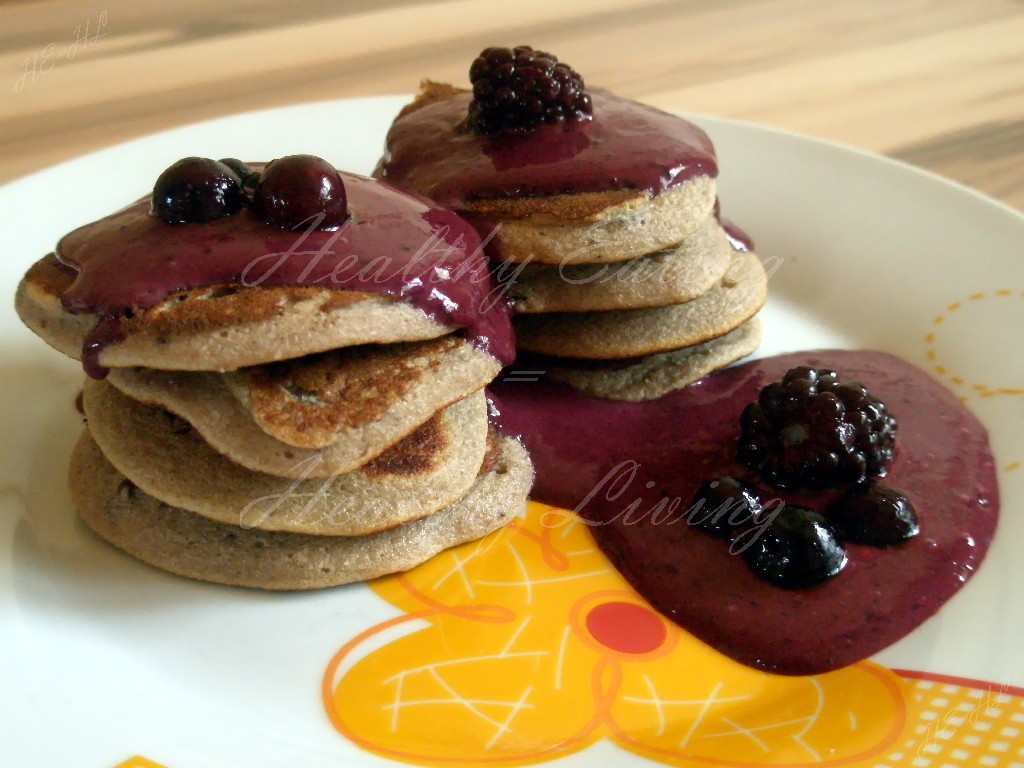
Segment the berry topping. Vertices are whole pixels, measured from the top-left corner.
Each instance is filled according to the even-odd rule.
[[[545,123],[576,122],[591,119],[593,102],[585,92],[583,78],[566,64],[560,63],[554,55],[523,45],[513,49],[497,47],[485,48],[470,66],[470,78],[473,88],[473,98],[469,105],[468,122],[471,129],[480,134],[533,129]]]
[[[743,550],[743,557],[758,577],[774,585],[790,589],[801,589],[816,585],[839,573],[847,562],[845,551],[839,543],[834,530],[822,516],[807,508],[796,506],[784,506],[756,539]]]
[[[885,546],[895,544],[916,536],[920,531],[916,511],[910,501],[899,491],[877,480],[853,486],[828,507],[826,513],[841,539],[848,542],[876,546]]]
[[[151,214],[169,224],[205,223],[237,213],[242,207],[244,201],[241,188],[241,180],[231,168],[222,163],[207,158],[187,157],[174,163],[159,176],[154,186],[152,195]]]
[[[688,517],[688,524],[711,534],[726,537],[761,513],[762,505],[755,491],[748,485],[733,477],[726,476],[714,479],[706,483],[696,492]]]
[[[861,481],[870,476],[882,475],[893,456],[896,422],[882,402],[871,396],[863,385],[857,382],[842,382],[834,371],[801,366],[789,370],[781,381],[773,382],[761,390],[758,400],[748,405],[742,413],[738,457],[743,464],[759,473],[766,482],[781,488],[823,488]]]
[[[273,226],[288,229],[314,224],[319,229],[330,229],[340,227],[348,219],[347,195],[340,173],[327,161],[313,155],[294,155],[274,160],[265,167],[255,186],[252,203],[253,213],[261,220]]]

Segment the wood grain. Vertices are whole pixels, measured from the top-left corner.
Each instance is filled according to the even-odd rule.
[[[1024,208],[1024,3],[1019,0],[640,0],[446,0],[377,0],[278,2],[267,0],[182,0],[178,2],[37,0],[0,5],[0,141],[0,182],[100,147],[166,128],[240,111],[325,99],[412,91],[423,76],[464,84],[469,60],[484,45],[527,43],[553,51],[584,74],[588,81],[658,106],[738,118],[831,139],[898,157],[978,188],[1018,208]]]

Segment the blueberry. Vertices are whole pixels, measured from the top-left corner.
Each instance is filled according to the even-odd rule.
[[[917,535],[920,530],[916,511],[910,501],[899,491],[877,480],[852,486],[827,509],[827,516],[843,541],[874,546],[885,546],[899,543]]]
[[[218,161],[232,170],[240,180],[244,180],[253,170],[246,164],[240,160],[235,158],[223,158]]]
[[[237,213],[244,205],[240,178],[230,167],[208,158],[188,157],[174,163],[159,176],[153,188],[151,214],[169,224],[206,223]]]
[[[231,169],[238,177],[242,181],[242,188],[251,192],[259,178],[260,173],[254,170],[241,160],[234,158],[223,158],[219,162]]]
[[[847,563],[845,551],[839,543],[834,530],[822,516],[812,510],[797,506],[784,506],[757,539],[743,550],[743,557],[757,576],[763,580],[780,587],[791,589],[801,589],[814,586],[838,574]]]
[[[696,493],[689,511],[687,521],[689,525],[718,536],[728,537],[762,511],[762,504],[755,491],[748,485],[733,477],[725,476],[708,481],[700,487]]]
[[[347,195],[340,173],[329,163],[321,158],[309,155],[294,155],[274,160],[265,167],[253,191],[253,213],[264,222],[283,229],[304,228],[317,223],[319,230],[339,227],[348,219]]]

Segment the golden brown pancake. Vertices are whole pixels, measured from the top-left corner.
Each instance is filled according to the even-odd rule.
[[[517,272],[508,266],[502,269],[515,278],[509,290],[515,311],[522,314],[604,311],[655,307],[682,303],[697,298],[718,284],[732,260],[732,248],[722,226],[712,215],[698,230],[676,247],[638,258],[612,264],[555,266],[534,264],[524,265]]]
[[[724,367],[752,353],[761,342],[760,320],[755,316],[727,334],[691,347],[630,360],[575,362],[562,359],[538,359],[534,367],[547,369],[547,375],[594,396],[611,399],[636,401],[656,399],[673,390],[688,386],[714,371]]]
[[[114,466],[144,491],[162,501],[227,524],[316,535],[364,535],[427,516],[467,493],[484,459],[488,427],[486,399],[482,391],[449,406],[390,449],[358,469],[333,478],[295,480],[249,471],[217,453],[185,422],[168,412],[134,401],[109,384],[90,380],[85,383],[83,403],[91,434]]]
[[[485,238],[496,229],[496,233],[489,244],[498,259],[506,262],[548,264],[604,264],[638,258],[679,244],[696,231],[712,212],[716,192],[714,178],[698,176],[657,195],[631,193],[631,198],[621,202],[612,202],[620,197],[620,193],[583,193],[545,198],[520,198],[521,207],[502,205],[508,212],[497,213],[498,205],[474,204],[474,211],[462,214]]]
[[[498,363],[487,354],[451,334],[436,340],[403,344],[362,346],[226,374],[131,368],[111,370],[108,381],[132,399],[165,409],[188,421],[212,448],[250,470],[286,477],[329,477],[356,469],[397,443],[443,408],[483,388],[498,373]]]
[[[386,438],[395,441],[394,432],[411,429],[441,408],[482,388],[496,376],[501,367],[494,358],[458,337],[451,335],[434,340],[412,343],[350,347],[310,357],[240,370],[225,376],[228,385],[265,433],[296,447],[319,448],[354,439],[353,431],[388,418],[396,409],[415,412],[400,429],[389,421],[380,427]]]
[[[591,360],[610,360],[641,357],[692,346],[723,335],[745,322],[763,306],[767,289],[767,277],[756,254],[738,251],[720,284],[702,296],[687,303],[655,308],[583,313],[557,313],[520,316],[514,320],[518,350],[556,357]]]
[[[532,479],[532,466],[524,448],[515,440],[500,438],[496,457],[462,498],[426,518],[371,535],[355,537],[314,536],[238,528],[162,503],[139,489],[114,468],[85,429],[72,456],[69,479],[72,499],[78,514],[94,532],[118,548],[151,565],[182,576],[219,583],[273,590],[303,590],[339,585],[412,568],[446,548],[469,542],[501,527],[522,511]]]
[[[711,215],[716,195],[715,179],[699,175],[656,196],[642,190],[618,190],[605,192],[474,200],[460,214],[474,225],[483,237],[498,227],[490,245],[501,260],[520,263],[529,262],[554,265],[615,262],[639,257],[680,244]],[[446,84],[424,81],[416,99],[401,110],[395,122],[425,106],[467,92]],[[429,195],[429,190],[408,188],[414,192]],[[379,165],[373,176],[382,178]]]
[[[100,354],[99,363],[106,367],[143,367],[188,370],[224,371],[312,354],[350,345],[431,339],[451,332],[412,305],[379,294],[312,287],[237,287],[225,286],[182,291],[148,309],[139,311],[123,322],[124,340],[106,347]],[[52,347],[74,359],[80,359],[83,341],[99,319],[95,315],[69,313],[60,305],[60,295],[72,284],[76,273],[49,254],[30,268],[18,287],[15,304],[21,320]]]

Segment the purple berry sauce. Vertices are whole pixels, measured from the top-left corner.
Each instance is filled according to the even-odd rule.
[[[68,234],[57,244],[56,257],[79,273],[61,299],[68,312],[97,315],[99,321],[83,347],[83,365],[94,378],[106,375],[98,360],[103,348],[124,338],[120,320],[128,313],[152,307],[179,291],[221,285],[301,286],[381,293],[405,300],[445,325],[462,328],[467,338],[504,363],[515,357],[507,307],[497,297],[476,232],[460,218],[428,201],[364,177],[343,173],[351,217],[339,227],[323,231],[307,227],[289,231],[260,222],[247,207],[234,215],[203,224],[169,225],[151,215],[149,198]]]
[[[815,674],[839,668],[882,650],[916,628],[964,585],[983,560],[996,528],[1000,497],[985,428],[953,395],[918,368],[881,352],[828,350],[783,355],[716,372],[698,383],[654,401],[635,403],[593,398],[553,382],[499,383],[491,388],[506,432],[522,435],[538,471],[532,498],[577,512],[589,522],[597,543],[628,581],[659,611],[711,646],[744,664],[782,674]],[[743,471],[735,456],[740,414],[763,386],[796,365],[826,366],[863,383],[887,405],[900,424],[895,456],[884,481],[903,492],[918,512],[921,533],[913,539],[885,548],[847,544],[847,567],[823,584],[804,590],[781,589],[757,578],[739,554],[730,554],[729,543],[688,525],[686,515],[696,490],[710,478],[734,474],[754,484],[765,504],[776,497],[823,512],[841,491],[777,492]]]
[[[472,96],[469,92],[423,107],[397,120],[388,133],[384,155],[373,175],[405,189],[416,191],[461,214],[467,213],[467,204],[476,199],[512,198],[634,189],[656,194],[697,176],[717,176],[716,158],[711,141],[700,128],[672,114],[614,96],[601,89],[591,89],[594,119],[572,123],[555,123],[520,132],[479,135],[463,126]]]

